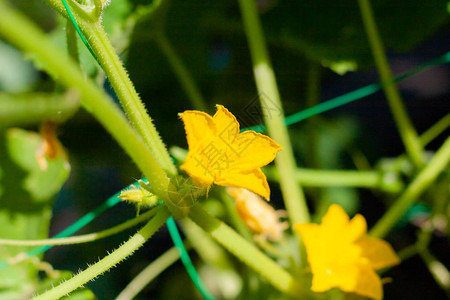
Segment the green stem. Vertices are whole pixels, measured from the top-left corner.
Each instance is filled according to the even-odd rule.
[[[164,170],[171,175],[177,174],[176,169],[150,117],[147,113],[145,108],[118,56],[110,42],[105,31],[100,23],[92,24],[88,22],[82,29],[86,35],[89,43],[116,93],[124,109],[132,124],[143,138],[145,142],[156,159]]]
[[[408,246],[399,251],[397,254],[399,258],[402,262],[418,254],[418,250],[415,243],[412,245]]]
[[[445,142],[435,154],[431,160],[421,171],[409,185],[404,192],[389,209],[370,231],[371,236],[383,238],[397,222],[418,199],[418,198],[424,191],[436,178],[442,171],[446,169],[450,159],[450,138],[447,138]]]
[[[295,172],[295,179],[304,186],[313,187],[344,186],[352,187],[379,188],[381,185],[380,174],[375,171],[332,170],[309,169],[299,168]],[[272,167],[266,167],[264,171],[269,180],[273,180],[278,181],[280,178],[278,171]]]
[[[172,247],[163,254],[156,259],[151,263],[135,277],[133,279],[126,287],[116,298],[116,300],[125,300],[134,299],[137,294],[142,290],[154,279],[165,270],[177,261],[178,261],[180,257],[176,247]]]
[[[167,176],[140,137],[130,125],[119,108],[114,104],[110,98],[91,81],[87,80],[76,65],[58,50],[38,28],[22,15],[0,0],[0,34],[6,39],[25,51],[36,55],[40,60],[57,80],[69,88],[74,87],[81,93],[82,99],[81,103],[84,108],[94,115],[97,119],[125,150],[148,178],[154,193],[162,200],[168,199],[167,191],[174,189]]]
[[[448,114],[445,116],[427,130],[423,133],[421,134],[420,139],[421,144],[425,147],[427,145],[443,132],[449,128],[450,126],[450,114]]]
[[[69,55],[76,63],[78,66],[80,63],[79,58],[79,54],[77,42],[77,33],[75,28],[71,20],[67,19],[66,22],[66,34],[68,53]]]
[[[369,0],[358,0],[364,25],[369,41],[369,42],[384,90],[387,99],[395,121],[399,130],[400,135],[405,146],[406,150],[412,161],[419,168],[423,167],[424,163],[422,154],[423,150],[416,131],[407,113],[388,64],[384,48],[374,17],[371,5]]]
[[[117,249],[90,267],[66,281],[41,295],[34,298],[34,300],[57,299],[64,296],[105,272],[117,264],[130,255],[139,248],[162,226],[169,216],[168,210],[163,206],[161,206],[155,216],[147,224],[125,243]]]
[[[0,128],[4,127],[22,125],[27,125],[41,122],[47,120],[57,122],[61,122],[69,118],[76,112],[79,107],[79,99],[72,94],[65,95],[47,94],[41,93],[18,95],[11,95],[3,93],[0,93]]]
[[[190,74],[187,68],[184,64],[180,57],[171,44],[167,38],[164,32],[162,32],[155,35],[155,40],[160,49],[165,56],[177,78],[180,84],[184,90],[190,101],[193,108],[199,110],[203,111],[207,111],[207,106],[203,98],[201,93],[194,80],[192,74]]]
[[[119,233],[136,225],[150,218],[155,215],[157,207],[135,218],[113,227],[96,233],[82,235],[63,238],[56,238],[33,240],[20,240],[0,239],[0,245],[25,246],[54,245],[62,245],[77,244],[95,241]]]
[[[302,290],[301,285],[285,270],[272,260],[223,222],[215,218],[198,205],[195,205],[190,212],[191,219],[205,231],[209,233],[212,237],[229,251],[257,272],[275,287],[285,293],[298,297],[304,295],[308,291]]]
[[[276,160],[276,166],[280,174],[280,183],[283,196],[291,224],[302,223],[309,222],[310,218],[304,194],[301,187],[295,179],[295,175],[296,165],[288,132],[284,120],[284,115],[275,77],[269,58],[259,17],[255,0],[239,0],[240,8],[250,49],[253,66],[254,75],[265,120],[270,136],[277,142],[283,146],[283,150],[278,153]]]

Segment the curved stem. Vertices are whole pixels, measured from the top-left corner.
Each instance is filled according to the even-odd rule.
[[[207,106],[200,91],[193,78],[192,74],[190,74],[187,68],[181,59],[181,58],[175,50],[166,36],[164,32],[162,32],[155,35],[155,40],[162,52],[165,56],[177,78],[180,84],[184,90],[190,101],[193,108],[199,110],[203,111],[207,111]]]
[[[301,187],[295,179],[295,173],[296,165],[288,132],[284,120],[284,115],[275,76],[270,62],[258,13],[255,0],[239,0],[240,8],[250,49],[255,80],[260,99],[265,121],[267,125],[269,134],[275,141],[283,146],[283,150],[279,152],[275,161],[280,175],[280,183],[283,196],[291,224],[302,223],[309,222],[310,218],[308,209],[303,191]]]
[[[20,240],[0,239],[0,245],[25,246],[54,245],[52,246],[62,245],[77,244],[95,241],[119,233],[136,225],[150,218],[155,215],[157,207],[135,218],[113,227],[96,233],[87,234],[83,235],[75,236],[64,238],[55,238],[35,240]]]
[[[397,222],[418,199],[418,198],[424,191],[436,178],[440,173],[447,168],[450,158],[450,136],[435,154],[431,161],[427,164],[410,184],[404,192],[389,209],[370,231],[369,234],[375,237],[383,238]]]
[[[407,113],[389,66],[381,39],[373,14],[372,8],[369,0],[358,0],[364,25],[366,30],[370,45],[383,87],[384,91],[404,145],[409,156],[416,167],[423,167],[424,163],[422,153],[423,153],[423,149],[415,129]]]
[[[115,300],[126,300],[133,299],[143,289],[155,278],[174,263],[179,260],[180,256],[176,248],[177,247],[172,247],[163,254],[156,259],[151,263],[135,277],[133,279],[121,292],[116,298]]]
[[[143,138],[152,153],[163,169],[171,175],[176,174],[176,169],[150,117],[147,113],[145,108],[118,56],[110,42],[106,33],[99,22],[94,24],[88,24],[83,29],[92,48],[116,93],[122,105],[132,124]]]
[[[144,106],[118,56],[110,42],[101,24],[101,19],[97,22],[93,22],[87,18],[80,16],[74,15],[77,23],[80,29],[84,34],[88,42],[88,49],[92,48],[93,54],[107,75],[122,105],[130,120],[144,140],[157,160],[165,171],[172,175],[176,174],[176,169],[172,162],[167,150],[158,133],[150,117],[147,113]],[[51,6],[65,17],[69,17],[65,9],[60,0],[44,0]]]
[[[93,265],[75,276],[50,290],[39,296],[33,298],[34,300],[57,299],[69,293],[83,285],[87,282],[102,274],[117,264],[130,255],[140,247],[162,226],[169,216],[168,210],[164,206],[160,206],[155,216],[147,224],[125,243],[116,250]]]

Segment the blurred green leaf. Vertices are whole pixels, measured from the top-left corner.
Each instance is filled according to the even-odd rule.
[[[20,129],[11,129],[3,132],[0,137],[0,237],[8,239],[38,239],[47,237],[51,215],[53,199],[69,176],[70,168],[68,161],[63,156],[47,162],[47,170],[41,170],[36,158],[36,153],[42,140],[38,134]],[[25,262],[0,270],[0,291],[5,292],[17,291],[23,296],[34,291],[38,272],[34,264],[30,262]],[[29,249],[29,247],[0,246],[0,261],[14,257],[18,254]]]
[[[37,79],[38,75],[32,64],[24,59],[21,53],[12,47],[4,43],[0,39],[0,91],[3,91],[13,93],[24,92],[30,90]]]

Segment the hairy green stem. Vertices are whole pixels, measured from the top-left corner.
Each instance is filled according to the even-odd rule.
[[[280,175],[280,184],[284,200],[291,224],[310,222],[310,217],[304,194],[300,185],[295,179],[296,164],[288,132],[284,120],[284,115],[275,76],[270,61],[255,1],[251,0],[239,0],[240,8],[250,49],[255,80],[264,115],[265,122],[268,127],[268,131],[270,135],[275,141],[283,146],[283,150],[277,154],[276,165]]]
[[[25,246],[54,245],[52,246],[61,245],[77,244],[95,241],[119,233],[136,225],[150,218],[155,215],[157,208],[155,208],[137,217],[118,225],[96,233],[82,235],[63,238],[56,238],[33,240],[22,240],[0,239],[0,245]]]
[[[156,259],[140,272],[121,292],[116,298],[116,300],[125,300],[134,299],[137,294],[141,291],[154,279],[165,270],[177,261],[179,260],[180,256],[176,248],[177,247],[172,247],[163,254]]]
[[[57,122],[61,122],[67,119],[75,113],[79,107],[80,101],[74,94],[68,93],[67,95],[57,94],[48,94],[40,93],[12,95],[3,93],[0,93],[0,128],[4,127],[22,125],[26,125],[43,122],[47,120]]]
[[[285,293],[298,297],[300,297],[306,293],[288,272],[282,268],[245,239],[224,223],[211,215],[198,205],[195,205],[190,212],[190,218],[205,231],[210,234],[213,238],[238,258],[257,272],[276,288]]]
[[[384,90],[387,99],[402,140],[405,146],[406,151],[416,167],[423,167],[424,163],[423,156],[423,149],[415,129],[407,113],[396,85],[389,66],[382,41],[379,33],[377,27],[370,2],[370,0],[358,0],[364,25],[369,41],[369,42]]]
[[[110,42],[101,24],[101,20],[94,22],[88,18],[82,15],[78,15],[76,11],[72,11],[78,25],[85,36],[97,59],[103,68],[125,111],[132,124],[143,138],[145,142],[162,168],[168,173],[172,175],[176,174],[176,169],[172,162],[167,150],[158,133],[150,117],[147,113],[144,106],[118,56]],[[57,11],[68,19],[68,14],[60,0],[44,0]]]
[[[56,79],[69,88],[74,87],[81,95],[81,103],[84,108],[89,111],[118,142],[130,156],[143,172],[151,184],[153,191],[160,199],[164,200],[168,198],[167,191],[174,189],[167,176],[140,137],[130,125],[119,108],[114,104],[110,98],[91,81],[86,79],[75,64],[53,46],[44,33],[22,15],[0,0],[0,35],[22,49],[37,56],[46,67]]]
[[[58,299],[64,296],[105,272],[119,263],[139,248],[162,226],[169,216],[169,213],[165,206],[160,206],[156,214],[147,224],[125,243],[117,249],[87,269],[52,289],[37,297],[33,298],[35,300],[54,299]]]
[[[383,238],[397,222],[418,199],[418,198],[424,191],[436,178],[441,172],[447,168],[450,158],[450,138],[447,138],[445,142],[435,154],[431,161],[426,165],[409,185],[403,193],[369,232],[371,236]]]
[[[91,46],[117,95],[128,117],[133,125],[142,137],[152,153],[163,169],[171,175],[175,175],[177,172],[165,146],[160,137],[154,125],[132,83],[121,61],[110,42],[105,31],[99,22],[94,24],[87,24],[84,29],[88,41]]]
[[[200,91],[193,78],[192,74],[190,74],[187,68],[181,59],[181,58],[175,50],[166,36],[164,32],[162,32],[155,35],[155,40],[157,44],[169,63],[179,82],[189,99],[193,108],[199,110],[203,111],[207,111],[207,106]]]

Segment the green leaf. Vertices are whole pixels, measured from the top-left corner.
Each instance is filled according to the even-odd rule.
[[[0,138],[0,237],[8,239],[38,239],[47,237],[51,215],[53,199],[68,177],[70,171],[70,167],[66,158],[61,156],[52,161],[48,159],[47,170],[41,170],[36,158],[36,153],[42,140],[38,134],[20,129],[11,129],[1,133]],[[24,296],[33,291],[37,280],[38,270],[32,262],[24,262],[0,270],[0,292],[9,293],[16,291]],[[30,249],[25,247],[0,246],[0,261],[13,258],[20,253]]]

